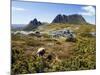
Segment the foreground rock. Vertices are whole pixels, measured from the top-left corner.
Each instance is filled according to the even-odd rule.
[[[45,53],[45,48],[39,48],[37,52],[38,57],[39,56],[43,56]]]
[[[90,32],[91,35],[95,37],[96,36],[96,32]]]

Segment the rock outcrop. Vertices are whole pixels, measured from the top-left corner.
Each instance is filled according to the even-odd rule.
[[[71,41],[75,41],[76,40],[76,36],[74,32],[71,30],[65,29],[61,29],[63,30],[58,30],[50,32],[50,34],[52,37],[53,38],[58,38],[63,37],[67,39],[65,40]]]
[[[23,29],[29,31],[30,31],[36,28],[41,25],[43,24],[35,18],[34,20],[30,21],[30,23]]]
[[[68,15],[62,15],[60,14],[56,16],[52,22],[53,23],[64,23],[77,24],[86,24],[87,23],[83,16],[81,15],[76,14],[70,15],[66,16]]]

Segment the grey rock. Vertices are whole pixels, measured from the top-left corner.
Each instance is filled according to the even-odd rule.
[[[95,37],[96,36],[96,32],[90,32],[91,35]]]
[[[57,38],[64,37],[67,39],[75,39],[76,38],[75,33],[71,30],[65,29],[61,29],[63,30],[58,30],[50,32],[50,34],[53,38]]]

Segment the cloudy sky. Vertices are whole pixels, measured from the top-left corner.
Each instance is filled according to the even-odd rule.
[[[31,21],[29,20],[34,20],[32,19],[37,18],[39,21],[44,22],[48,22],[48,23],[52,22],[52,21],[55,17],[56,15],[61,14],[69,15],[72,14],[81,14],[86,20],[88,22],[92,24],[95,24],[95,14],[96,16],[95,12],[95,8],[96,10],[95,6],[78,5],[65,4],[61,4],[47,3],[42,3],[32,2],[16,1],[12,1],[12,24],[27,24]]]

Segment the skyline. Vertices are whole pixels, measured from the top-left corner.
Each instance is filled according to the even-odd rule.
[[[83,5],[66,4],[62,4],[58,3],[57,4],[55,3],[51,3],[37,2],[33,2],[17,1],[12,1],[12,24],[27,24],[32,20],[35,18],[38,18],[36,19],[42,22],[46,22],[51,23],[54,18],[59,14],[63,14],[67,15],[78,14],[83,16],[88,23],[95,24],[95,14],[96,16],[95,12],[96,8],[95,6]]]

